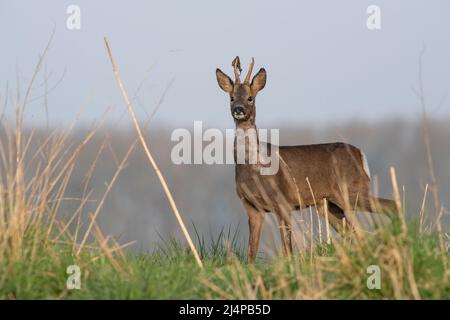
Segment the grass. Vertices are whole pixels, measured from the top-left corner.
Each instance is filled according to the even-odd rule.
[[[63,210],[67,187],[77,162],[78,155],[96,133],[99,123],[75,145],[66,140],[71,132],[50,131],[42,141],[22,129],[23,113],[35,79],[41,67],[44,53],[39,60],[23,99],[20,94],[15,102],[16,120],[14,125],[0,116],[0,299],[417,299],[450,299],[449,236],[441,225],[442,212],[439,197],[434,196],[434,218],[424,219],[424,211],[420,210],[418,223],[412,221],[406,222],[401,213],[390,223],[375,228],[371,233],[355,232],[352,237],[341,239],[334,238],[331,244],[315,243],[313,232],[309,232],[310,244],[290,257],[260,258],[255,265],[246,264],[245,249],[238,246],[237,235],[230,228],[222,230],[216,237],[207,242],[195,227],[196,244],[185,234],[187,245],[172,239],[165,241],[153,252],[138,254],[123,250],[128,244],[120,245],[110,236],[104,236],[97,224],[96,220],[117,178],[124,168],[138,140],[131,144],[122,159],[117,159],[117,170],[108,183],[104,193],[93,210],[86,213],[86,203],[90,200],[89,184],[100,154],[110,143],[108,134],[83,180],[78,208],[69,213]],[[367,268],[373,265],[379,267],[381,288],[369,290],[367,284],[368,277]],[[69,275],[66,268],[73,265],[79,266],[81,289],[67,289]],[[400,194],[395,184],[395,198],[398,206],[401,210]],[[434,181],[431,186],[433,194],[437,194],[437,185]],[[172,208],[178,219],[179,213],[173,202]],[[169,202],[173,201],[169,191],[165,189]],[[424,220],[434,222],[423,226]],[[140,134],[143,147],[145,142]],[[180,217],[180,227],[184,226]]]
[[[103,194],[87,218],[85,205],[89,198],[89,182],[98,157],[93,162],[85,176],[78,207],[72,212],[64,211],[65,192],[80,152],[96,133],[97,125],[75,145],[66,142],[69,132],[50,131],[47,137],[39,141],[33,138],[33,133],[25,134],[22,129],[20,115],[14,127],[5,121],[0,123],[0,222],[0,299],[7,299],[410,299],[450,299],[449,235],[443,230],[440,219],[428,217],[420,209],[419,222],[406,222],[401,214],[390,223],[377,227],[369,233],[356,231],[352,237],[343,239],[334,238],[331,244],[313,242],[315,236],[310,232],[310,243],[290,257],[260,257],[255,265],[247,265],[245,248],[239,247],[237,234],[230,228],[224,229],[214,238],[207,241],[195,227],[195,252],[199,253],[204,268],[200,268],[191,246],[181,244],[174,239],[163,241],[154,252],[138,254],[123,250],[127,244],[121,245],[109,236],[104,236],[97,224],[96,219],[119,174],[123,169],[137,141],[131,145],[120,161]],[[381,272],[381,289],[369,290],[367,286],[367,267],[377,265]],[[68,277],[67,268],[76,264],[80,269],[81,288],[69,290],[67,286]],[[107,136],[99,152],[108,144]],[[398,189],[395,197],[401,207]]]
[[[343,244],[316,246],[311,259],[310,251],[289,258],[261,259],[254,265],[247,265],[241,248],[228,246],[230,233],[222,232],[209,246],[197,241],[197,248],[202,256],[205,270],[200,270],[188,247],[180,244],[174,240],[164,243],[151,254],[137,254],[129,253],[119,260],[122,268],[118,268],[97,248],[87,248],[80,256],[74,257],[71,243],[33,243],[33,238],[24,240],[24,249],[23,257],[14,261],[4,261],[0,266],[1,281],[0,288],[0,298],[5,299],[410,299],[415,298],[414,287],[418,289],[419,299],[450,299],[449,267],[449,255],[440,251],[438,235],[434,234],[420,235],[414,227],[410,226],[408,234],[404,235],[393,227],[386,227],[367,238],[363,245],[354,241]],[[77,264],[81,270],[81,289],[66,290],[67,266]],[[381,270],[381,289],[368,290],[366,283],[369,276],[366,271],[368,265],[379,265]]]

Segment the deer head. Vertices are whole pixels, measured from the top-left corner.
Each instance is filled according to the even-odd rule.
[[[240,74],[242,70],[240,67],[240,61],[238,56],[231,62],[234,69],[235,81],[233,82],[230,77],[223,73],[220,69],[216,69],[216,75],[219,87],[230,95],[231,113],[237,124],[243,123],[245,122],[254,125],[256,112],[255,107],[255,98],[258,92],[264,88],[266,81],[266,72],[264,68],[260,69],[250,82],[252,72],[254,65],[254,60],[253,58],[243,83],[240,80]]]

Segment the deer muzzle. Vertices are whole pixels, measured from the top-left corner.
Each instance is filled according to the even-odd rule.
[[[235,108],[234,106],[232,113],[233,117],[237,120],[241,120],[245,118],[246,116],[245,110],[244,107],[240,106],[236,106]]]

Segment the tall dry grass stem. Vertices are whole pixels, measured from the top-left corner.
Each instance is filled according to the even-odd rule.
[[[398,187],[398,183],[395,169],[394,167],[390,167],[390,173],[393,190],[394,199],[399,217],[401,225],[402,232],[406,235],[407,229],[406,223],[405,221],[404,212],[402,206],[402,202],[400,192]]]
[[[441,207],[441,203],[439,195],[439,188],[438,183],[435,172],[433,159],[432,154],[428,121],[427,106],[425,97],[422,70],[422,62],[426,47],[424,45],[419,55],[418,64],[418,75],[419,89],[416,93],[420,103],[422,110],[422,124],[424,144],[425,145],[427,162],[429,176],[431,181],[430,189],[432,194],[434,203],[435,215],[436,223],[439,216],[440,211]]]
[[[329,223],[328,210],[328,202],[326,198],[324,198],[323,201],[323,208],[325,217],[326,231],[326,240],[327,244],[331,244],[330,227]]]
[[[157,175],[163,189],[167,197],[172,210],[175,215],[186,240],[194,256],[199,267],[203,269],[203,264],[192,240],[180,214],[167,183],[151,153],[141,131],[132,106],[127,94],[113,58],[112,53],[107,39],[105,36],[104,40],[110,61],[112,65],[112,69],[119,86],[122,95],[133,122],[135,128],[139,137],[141,144],[150,163]]]
[[[423,200],[422,201],[421,208],[419,214],[419,230],[420,234],[423,234],[424,215],[425,211],[425,207],[427,195],[428,189],[429,184],[426,184],[424,192]]]

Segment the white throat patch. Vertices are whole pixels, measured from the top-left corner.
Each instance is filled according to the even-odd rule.
[[[362,163],[363,163],[363,167],[366,174],[369,178],[370,180],[371,176],[370,171],[368,163],[367,158],[364,152],[360,151]]]

